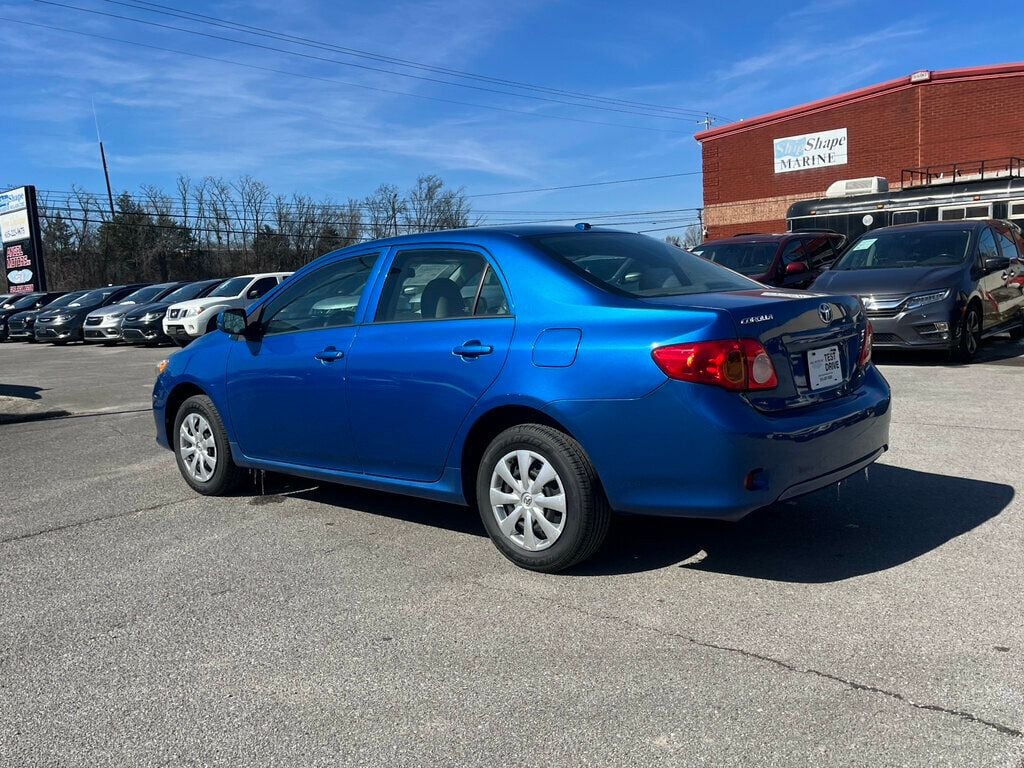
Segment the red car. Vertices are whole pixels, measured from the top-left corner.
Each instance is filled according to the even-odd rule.
[[[694,253],[767,285],[791,288],[807,288],[819,274],[836,260],[846,242],[846,236],[832,232],[805,232],[778,234],[748,234],[704,243],[691,249]]]

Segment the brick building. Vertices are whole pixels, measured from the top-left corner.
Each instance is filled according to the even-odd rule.
[[[925,71],[838,96],[704,131],[695,136],[702,146],[704,218],[709,240],[747,231],[773,232],[786,230],[785,210],[796,201],[823,197],[827,188],[837,180],[873,177],[886,177],[890,190],[899,190],[904,170],[966,161],[1024,156],[1024,63],[944,71]]]

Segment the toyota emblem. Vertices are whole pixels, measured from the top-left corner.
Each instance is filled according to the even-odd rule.
[[[822,303],[818,309],[820,318],[824,324],[828,324],[831,322],[833,315],[831,305],[827,303]]]

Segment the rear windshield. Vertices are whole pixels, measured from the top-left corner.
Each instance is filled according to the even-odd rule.
[[[619,233],[583,232],[523,238],[544,252],[569,265],[590,282],[619,293],[640,297],[657,297],[760,288],[760,284],[722,268],[700,257],[671,245],[639,234]]]
[[[957,265],[964,262],[969,252],[971,233],[969,229],[942,229],[881,230],[871,231],[862,235],[831,268],[839,270],[882,269]]]
[[[743,243],[706,243],[694,249],[695,253],[711,261],[748,276],[757,275],[762,275],[768,272],[774,260],[778,247],[778,243],[764,242],[745,242]]]
[[[208,295],[210,297],[233,297],[238,295],[253,280],[252,276],[243,276],[230,279],[226,281]]]

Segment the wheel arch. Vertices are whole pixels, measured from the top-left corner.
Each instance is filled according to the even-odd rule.
[[[526,405],[503,405],[494,408],[480,415],[468,431],[462,446],[460,461],[462,492],[468,504],[474,507],[476,499],[476,477],[480,460],[492,440],[505,429],[521,424],[533,423],[545,425],[558,430],[576,439],[568,428],[550,415],[534,407]]]
[[[192,381],[183,381],[175,386],[168,395],[164,412],[164,431],[169,445],[173,445],[173,434],[174,424],[178,411],[183,403],[189,398],[196,395],[210,396],[207,392]]]

